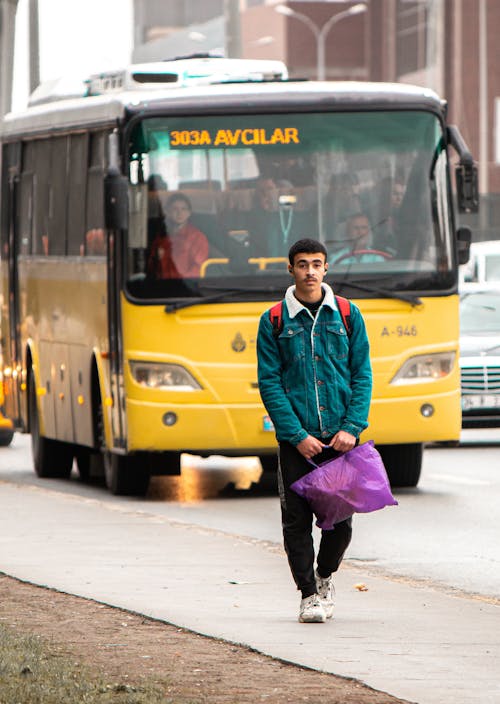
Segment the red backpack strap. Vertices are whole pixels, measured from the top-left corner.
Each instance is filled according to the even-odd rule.
[[[280,334],[283,328],[283,321],[282,317],[283,305],[283,301],[280,301],[272,307],[269,311],[270,320],[272,324],[273,330],[273,336],[277,338]]]
[[[338,306],[347,334],[350,338],[352,332],[351,323],[351,306],[349,300],[339,295],[335,295],[336,302]]]

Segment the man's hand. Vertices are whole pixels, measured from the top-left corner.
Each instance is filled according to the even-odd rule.
[[[315,455],[321,452],[324,448],[323,444],[317,439],[310,435],[309,435],[296,446],[297,450],[307,459],[311,459]]]
[[[332,439],[329,445],[336,450],[342,452],[346,452],[350,450],[355,446],[356,442],[356,437],[345,431],[339,430]]]

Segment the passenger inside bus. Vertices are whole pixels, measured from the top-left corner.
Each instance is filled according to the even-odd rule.
[[[393,257],[390,252],[373,249],[372,234],[369,218],[365,213],[359,212],[352,215],[347,219],[346,228],[346,244],[342,249],[334,253],[330,258],[329,263],[332,265],[340,264],[345,265],[356,263],[366,263],[381,262]]]
[[[398,232],[401,209],[404,197],[406,193],[406,185],[404,177],[401,173],[397,173],[393,178],[389,177],[382,180],[375,199],[377,205],[374,229],[374,236],[379,246],[383,248],[392,249],[396,247],[398,240]]]
[[[246,255],[250,257],[285,257],[291,242],[300,237],[303,224],[303,213],[298,213],[294,207],[295,201],[294,188],[290,182],[285,180],[275,180],[267,176],[263,176],[258,179],[249,208],[245,210],[228,213],[229,223],[227,229],[230,235],[237,236],[237,240],[246,248]]]
[[[147,183],[149,191],[158,191],[167,190],[167,185],[164,179],[161,175],[153,173],[148,178]]]
[[[333,234],[338,230],[341,223],[345,223],[349,216],[364,210],[359,193],[359,187],[358,180],[355,174],[347,173],[336,173],[331,176],[328,190],[323,200],[324,218],[329,234]]]
[[[265,173],[276,182],[286,180],[291,182],[295,187],[299,187],[313,185],[315,181],[315,176],[314,169],[309,160],[302,156],[290,155],[278,159],[276,158],[266,160],[261,157],[259,161],[259,165],[262,173]]]
[[[147,266],[148,274],[160,279],[173,278],[195,278],[199,276],[201,264],[208,258],[209,246],[207,238],[204,233],[193,225],[190,221],[192,210],[191,202],[187,196],[180,192],[172,194],[167,200],[165,208],[166,214],[166,222],[162,217],[156,220],[158,230],[152,243]]]
[[[101,256],[106,254],[106,242],[104,230],[101,228],[92,228],[85,233],[85,249],[81,254],[85,253],[89,256]]]

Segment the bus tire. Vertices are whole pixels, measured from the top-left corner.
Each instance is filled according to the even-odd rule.
[[[9,446],[12,441],[14,436],[14,432],[10,430],[0,430],[0,447],[5,447]]]
[[[276,473],[278,468],[278,457],[277,453],[269,455],[260,455],[259,458],[262,466],[263,474],[271,472]]]
[[[259,457],[262,467],[262,473],[258,482],[259,490],[262,492],[271,492],[276,495],[278,487],[277,483],[278,469],[278,454],[277,453],[270,455],[260,455]]]
[[[150,469],[141,462],[140,457],[132,455],[121,455],[113,453],[106,449],[104,425],[104,411],[99,389],[97,372],[95,368],[93,378],[93,396],[96,413],[94,420],[94,435],[97,446],[102,450],[93,458],[94,464],[89,467],[89,475],[92,475],[92,469],[97,467],[101,460],[106,487],[114,495],[144,496],[148,490],[150,478]],[[82,470],[86,469],[82,462]]]
[[[137,457],[130,455],[119,455],[106,451],[104,458],[105,479],[106,485],[110,492],[115,495],[144,496],[147,492],[149,484],[150,476],[149,470],[141,464]]]
[[[413,443],[411,444],[381,445],[377,445],[377,449],[381,456],[385,466],[391,487],[416,487],[420,478],[423,454],[423,443]]]
[[[33,374],[29,375],[29,420],[30,426],[32,455],[35,472],[39,478],[69,478],[72,469],[74,454],[74,448],[70,444],[47,438],[40,434],[40,426],[39,417],[36,399],[36,392]]]
[[[76,454],[76,463],[80,481],[84,483],[90,483],[104,476],[104,460],[101,452],[96,452],[86,448],[82,449],[79,449]]]

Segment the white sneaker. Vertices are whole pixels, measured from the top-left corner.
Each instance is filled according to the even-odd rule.
[[[332,576],[326,578],[322,578],[316,570],[315,575],[316,583],[319,597],[327,618],[332,618],[334,607],[334,597],[335,593]]]
[[[299,617],[299,621],[305,623],[324,623],[326,620],[326,614],[318,594],[314,594],[301,600]]]

